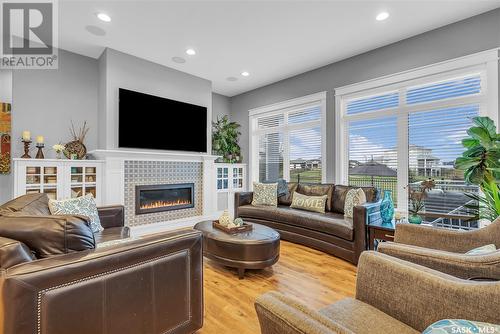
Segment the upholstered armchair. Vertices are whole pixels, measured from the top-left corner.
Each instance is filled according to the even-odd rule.
[[[365,251],[359,259],[355,298],[344,299],[318,311],[314,310],[294,299],[276,292],[269,292],[259,297],[254,304],[259,318],[262,334],[318,334],[349,333],[382,333],[391,334],[420,333],[427,327],[436,321],[449,318],[474,320],[490,323],[500,323],[500,282],[479,282],[461,279],[413,263],[372,251]]]
[[[482,255],[466,255],[465,253],[475,248],[489,244],[495,244],[498,250],[500,246],[500,218],[482,229],[470,231],[463,231],[409,224],[397,224],[394,242],[386,242],[379,244],[377,251],[405,260],[431,268],[458,277],[466,279],[493,279],[500,280],[500,250]]]

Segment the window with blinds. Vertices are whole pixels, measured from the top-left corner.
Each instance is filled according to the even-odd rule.
[[[283,177],[291,182],[318,183],[322,182],[323,154],[323,130],[321,124],[323,115],[322,104],[317,102],[302,106],[290,107],[281,111],[255,116],[252,132],[253,143],[259,148],[252,151],[259,156],[253,156],[258,160],[258,164],[253,166],[258,168],[258,182],[271,182]]]
[[[349,168],[348,170],[349,176],[348,180],[350,185],[361,186],[374,186],[381,190],[388,190],[392,192],[394,201],[397,199],[397,116],[391,116],[372,119],[353,121],[349,123]]]
[[[419,85],[406,85],[402,82],[398,90],[344,100],[343,114],[348,140],[348,184],[360,186],[372,185],[382,190],[390,190],[393,194],[394,202],[406,208],[410,207],[409,190],[418,188],[421,182],[430,178],[435,181],[436,187],[428,193],[422,213],[427,221],[437,224],[445,219],[453,220],[445,217],[466,215],[465,205],[471,200],[463,193],[479,191],[476,186],[466,184],[462,172],[454,169],[454,161],[464,150],[461,142],[467,135],[466,131],[472,124],[472,118],[480,115],[483,82],[481,74],[470,74],[437,81],[420,82]]]

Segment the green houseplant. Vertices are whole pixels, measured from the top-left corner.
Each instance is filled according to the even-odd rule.
[[[238,143],[238,138],[241,133],[239,132],[240,124],[229,121],[228,116],[217,117],[217,121],[213,122],[212,146],[214,154],[222,156],[223,161],[232,163],[235,162],[240,162],[240,147]]]
[[[493,121],[487,117],[474,117],[473,122],[474,126],[467,130],[469,137],[462,140],[462,143],[466,150],[455,162],[455,168],[464,171],[464,178],[467,183],[479,185],[482,194],[466,193],[467,196],[475,201],[476,205],[467,205],[477,217],[492,220],[496,219],[500,214],[499,178],[500,176],[500,136],[496,131],[496,127]]]

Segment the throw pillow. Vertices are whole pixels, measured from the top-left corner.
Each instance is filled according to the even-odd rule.
[[[278,198],[289,194],[288,183],[286,180],[282,179],[278,179],[277,181],[266,181],[262,183],[268,184],[273,183],[277,183],[277,196]]]
[[[500,325],[498,325],[487,323],[475,321],[471,321],[462,319],[443,319],[445,320],[440,320],[432,324],[424,330],[422,334],[444,334],[467,333],[500,333]]]
[[[309,196],[301,194],[295,191],[292,198],[292,203],[290,207],[293,208],[314,212],[325,213],[325,205],[328,197],[327,195],[319,196]]]
[[[272,206],[277,207],[277,183],[271,183],[267,184],[254,182],[253,185],[253,196],[252,205],[257,206]]]
[[[475,248],[465,253],[467,255],[481,255],[491,253],[496,251],[496,246],[493,244],[489,244],[479,247]]]
[[[344,205],[344,217],[348,218],[352,218],[353,216],[353,210],[355,206],[360,205],[366,203],[366,197],[365,193],[362,188],[358,188],[356,189],[351,189],[347,192]]]
[[[90,220],[90,226],[93,232],[95,233],[103,230],[100,221],[96,204],[93,195],[89,194],[81,197],[62,200],[49,200],[49,208],[52,215],[80,215],[88,217]]]

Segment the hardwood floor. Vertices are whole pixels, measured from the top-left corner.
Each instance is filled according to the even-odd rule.
[[[205,258],[204,263],[204,278],[205,314],[204,327],[196,333],[205,334],[219,334],[232,333],[241,334],[260,333],[258,321],[253,305],[256,298],[267,291],[276,290],[299,299],[314,309],[319,309],[342,298],[354,296],[355,288],[356,267],[345,261],[313,249],[281,240],[280,260],[273,267],[263,270],[247,271],[244,279],[239,280],[235,269],[223,267]]]

